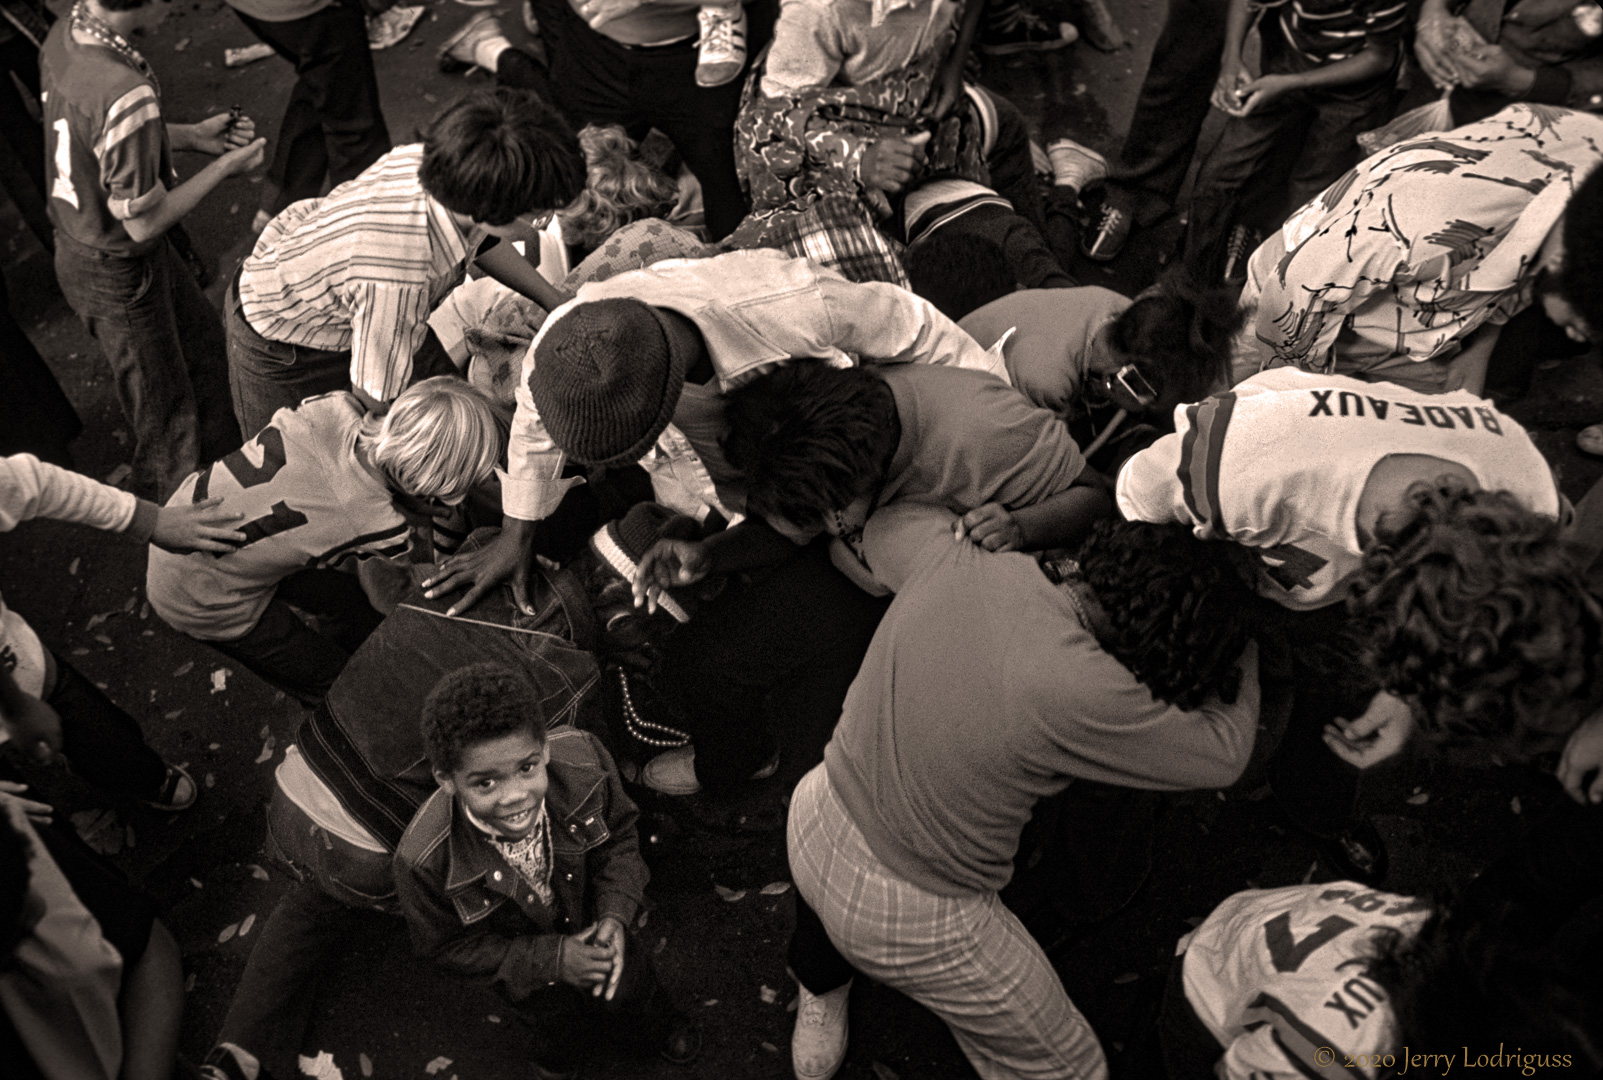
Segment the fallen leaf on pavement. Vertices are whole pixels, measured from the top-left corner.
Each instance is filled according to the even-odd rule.
[[[209,772],[205,774],[203,782],[205,787],[208,789],[212,789],[215,785],[215,775]]]
[[[722,899],[727,902],[737,902],[742,899],[746,894],[746,889],[736,890],[720,885],[715,885],[715,890]]]
[[[81,561],[81,557],[75,557],[69,565],[69,574],[76,577]]]
[[[261,880],[269,880],[269,874],[264,868],[256,864],[247,864],[247,868],[251,871],[252,877]]]
[[[760,890],[762,895],[775,896],[784,894],[790,890],[791,886],[789,882],[781,881],[776,881],[766,885]]]
[[[273,756],[276,740],[273,736],[269,736],[266,740],[254,763],[259,764],[269,761]]]
[[[238,934],[239,938],[247,935],[253,927],[256,917],[254,913],[245,916],[247,917],[241,922]]]
[[[114,612],[105,612],[92,615],[87,622],[85,626],[85,631],[92,631],[107,621]]]
[[[1132,983],[1139,980],[1140,976],[1136,973],[1131,972],[1120,975],[1113,980],[1114,984],[1121,985]]]
[[[195,666],[194,661],[186,661],[174,670],[172,677],[177,678],[181,677],[192,671]]]
[[[371,1077],[373,1074],[373,1064],[367,1053],[359,1053],[359,1066],[361,1073],[364,1077]]]
[[[765,985],[761,985],[759,992],[760,998],[764,1004],[774,1004],[777,1000],[777,991]]]
[[[452,1063],[452,1059],[440,1055],[428,1063],[425,1067],[425,1072],[432,1076],[449,1067]]]
[[[238,931],[238,924],[231,924],[223,928],[219,934],[217,939],[219,944],[224,944],[235,936]]]
[[[164,714],[165,719],[170,721],[178,719],[184,711],[181,707],[178,709],[172,710]]]
[[[872,1063],[872,1069],[878,1080],[900,1080],[899,1075],[889,1067],[880,1062],[876,1061]]]
[[[1430,793],[1422,792],[1411,796],[1405,801],[1411,805],[1425,805],[1430,799]]]
[[[1518,796],[1514,796],[1511,800],[1510,806],[1513,813],[1517,815],[1521,814],[1522,810],[1521,802]]]
[[[228,676],[232,673],[230,669],[225,667],[214,670],[211,674],[211,693],[214,694],[225,692],[227,688],[227,682]]]
[[[778,1047],[770,1042],[764,1041],[760,1043],[761,1048],[768,1052],[778,1054]]]

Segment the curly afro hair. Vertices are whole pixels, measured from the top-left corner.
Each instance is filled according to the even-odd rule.
[[[805,528],[817,525],[831,512],[841,510],[882,483],[900,438],[900,423],[892,390],[880,379],[865,368],[836,368],[816,360],[798,361],[751,380],[725,395],[726,433],[720,441],[727,460],[744,475],[749,513]]]
[[[1238,569],[1231,545],[1200,540],[1184,525],[1102,521],[1079,549],[1080,573],[1095,592],[1112,630],[1102,645],[1160,699],[1188,711],[1216,694],[1227,703],[1234,701],[1241,683],[1240,657],[1252,635],[1258,601]]]
[[[1600,611],[1553,519],[1528,511],[1508,492],[1472,491],[1457,482],[1413,485],[1407,496],[1410,512],[1389,515],[1377,525],[1348,605],[1363,629],[1366,658],[1388,691],[1420,702],[1425,732],[1438,740],[1484,740],[1500,753],[1520,759],[1552,747],[1578,724],[1595,685]]]
[[[448,673],[433,688],[423,703],[420,726],[431,766],[437,773],[450,774],[459,769],[465,748],[522,731],[530,731],[543,742],[548,719],[534,689],[525,678],[504,665],[486,662],[466,666]]]

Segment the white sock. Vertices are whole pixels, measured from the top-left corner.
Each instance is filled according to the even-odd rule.
[[[474,50],[474,63],[478,66],[493,74],[497,69],[498,59],[502,52],[513,47],[510,42],[505,36],[498,35],[493,37],[489,37],[477,43]]]

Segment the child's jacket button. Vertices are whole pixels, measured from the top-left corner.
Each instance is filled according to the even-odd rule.
[[[494,871],[492,875],[493,879],[498,882],[502,879],[502,872],[498,871]]]

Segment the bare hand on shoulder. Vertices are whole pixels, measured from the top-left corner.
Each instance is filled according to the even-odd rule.
[[[198,551],[221,553],[231,552],[245,542],[246,535],[231,526],[243,516],[239,513],[221,509],[224,500],[218,496],[197,503],[164,506],[158,510],[155,526],[151,535],[152,542],[165,549],[181,552]]]
[[[1023,530],[1010,510],[998,503],[987,503],[966,514],[958,520],[954,528],[954,535],[957,540],[967,539],[989,551],[1002,552],[1020,550],[1024,542]]]

